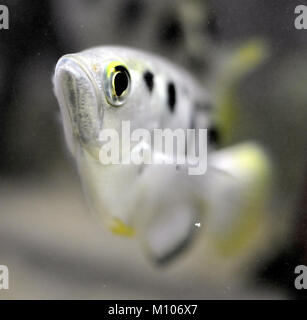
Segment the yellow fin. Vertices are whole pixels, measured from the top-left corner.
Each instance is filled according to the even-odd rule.
[[[135,234],[135,229],[123,223],[120,219],[116,218],[113,218],[110,224],[110,230],[114,233],[119,235],[131,237],[132,236]]]
[[[269,49],[265,42],[259,39],[252,39],[237,49],[232,53],[230,57],[226,59],[225,65],[218,78],[218,82],[216,92],[216,102],[217,106],[216,123],[221,133],[221,141],[224,146],[231,141],[239,117],[238,110],[239,101],[237,95],[237,91],[241,81],[246,77],[248,73],[256,69],[269,55]]]

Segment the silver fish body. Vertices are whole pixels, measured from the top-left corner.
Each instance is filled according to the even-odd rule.
[[[164,261],[182,249],[193,237],[197,229],[204,222],[206,232],[217,247],[228,250],[227,244],[233,240],[233,233],[240,233],[240,222],[248,210],[254,216],[261,217],[265,203],[261,192],[266,192],[262,188],[268,174],[269,161],[262,150],[254,144],[245,144],[222,151],[215,152],[213,147],[209,143],[208,168],[206,175],[196,176],[188,176],[185,166],[166,165],[102,164],[99,158],[99,151],[103,146],[100,136],[101,129],[112,129],[120,133],[122,121],[129,121],[132,130],[143,128],[153,133],[154,129],[167,129],[211,128],[214,109],[210,108],[210,100],[207,91],[187,72],[160,57],[130,48],[106,46],[94,48],[75,54],[64,55],[57,63],[54,78],[54,87],[61,111],[67,144],[77,163],[79,172],[89,203],[110,229],[116,233],[128,235],[137,234],[145,245],[146,249],[155,260]],[[123,158],[133,153],[139,145],[132,145],[120,151]],[[173,155],[162,155],[154,151],[154,159],[164,156],[168,157]],[[241,236],[239,246],[235,242],[234,247],[238,247],[247,239]],[[253,198],[248,197],[250,192],[258,195]],[[255,200],[257,205],[248,205]],[[224,220],[228,222],[226,231]]]
[[[151,132],[156,128],[182,129],[190,128],[193,122],[194,110],[196,105],[207,103],[208,95],[187,72],[156,56],[136,50],[119,47],[101,47],[84,51],[78,54],[64,55],[57,64],[54,78],[55,92],[59,102],[61,110],[66,140],[70,150],[77,160],[81,177],[85,180],[95,171],[94,175],[103,171],[98,160],[98,154],[101,143],[99,139],[99,132],[103,129],[114,129],[120,132],[122,121],[130,121],[131,130],[145,128]],[[119,106],[111,105],[106,93],[108,89],[107,68],[113,64],[123,65],[129,70],[130,80],[129,96],[123,105]],[[102,185],[108,185],[108,190],[112,189],[112,184],[117,189],[116,178],[118,175],[119,183],[123,189],[126,180],[130,186],[129,174],[135,175],[139,169],[135,166],[108,167],[107,174],[103,178]],[[170,84],[175,87],[175,110],[170,109],[167,95]],[[117,192],[112,190],[110,198],[124,197],[120,187]],[[151,75],[153,84],[149,86],[144,79],[147,73]],[[127,221],[122,214],[119,218]],[[121,173],[117,175],[114,170]],[[89,171],[85,177],[84,172]],[[96,175],[95,180],[100,180]],[[118,199],[113,201],[118,204]],[[122,177],[127,174],[127,178]],[[109,179],[112,183],[108,184]]]

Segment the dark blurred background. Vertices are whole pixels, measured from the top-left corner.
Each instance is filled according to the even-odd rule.
[[[294,288],[294,267],[299,264],[307,264],[307,163],[306,159],[307,81],[307,31],[294,29],[294,8],[305,1],[273,0],[214,0],[202,1],[94,0],[4,1],[0,3],[7,5],[10,13],[10,30],[0,30],[0,264],[8,264],[15,276],[10,293],[0,293],[0,297],[53,298],[122,298],[148,297],[169,298],[204,298],[211,297],[234,298],[247,297],[278,297],[305,298],[307,294]],[[241,81],[236,97],[241,115],[232,143],[254,138],[264,145],[273,159],[276,175],[273,199],[276,221],[272,229],[282,229],[279,243],[248,279],[248,289],[226,289],[233,283],[216,285],[204,280],[204,285],[199,285],[200,268],[196,253],[186,256],[178,267],[174,266],[168,271],[154,270],[143,261],[136,266],[140,276],[133,275],[135,257],[139,257],[138,250],[131,243],[131,253],[124,245],[125,241],[111,236],[101,237],[101,231],[88,221],[77,176],[65,148],[57,103],[53,94],[52,75],[57,59],[63,54],[79,51],[94,45],[111,44],[127,45],[154,52],[172,60],[190,70],[199,80],[214,86],[212,79],[220,59],[234,47],[256,37],[265,40],[270,49],[269,57],[257,68]],[[127,262],[127,270],[120,268],[123,261]],[[195,275],[191,277],[191,269]]]

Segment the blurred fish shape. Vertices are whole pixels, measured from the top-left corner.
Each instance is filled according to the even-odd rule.
[[[216,150],[217,133],[213,122],[215,109],[211,106],[209,94],[188,72],[160,57],[138,50],[116,46],[104,46],[89,49],[79,53],[65,55],[58,61],[53,81],[55,93],[60,106],[67,145],[75,160],[89,204],[102,220],[113,232],[128,236],[135,235],[139,237],[150,257],[158,262],[168,261],[187,246],[199,229],[208,235],[208,243],[212,243],[215,251],[227,256],[248,251],[249,243],[256,238],[262,221],[265,217],[268,192],[270,184],[270,162],[264,151],[256,143],[246,143],[220,150]],[[99,153],[106,143],[101,140],[101,131],[108,128],[121,133],[123,121],[129,121],[132,130],[143,128],[152,133],[156,129],[208,129],[208,156],[200,161],[206,161],[207,171],[204,175],[189,175],[187,165],[167,164],[158,163],[160,158],[172,158],[174,154],[165,154],[152,149],[152,164],[144,164],[144,160],[137,164],[103,164]],[[124,147],[120,152],[123,160],[145,146],[151,148],[147,140]],[[180,156],[184,158],[189,156],[183,151]]]

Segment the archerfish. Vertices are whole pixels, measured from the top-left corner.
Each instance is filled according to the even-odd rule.
[[[222,252],[242,250],[255,233],[264,211],[269,177],[269,161],[264,152],[257,144],[249,142],[216,151],[216,141],[217,133],[213,123],[215,110],[212,106],[208,92],[186,71],[161,57],[135,49],[113,46],[104,46],[89,49],[75,54],[67,54],[60,58],[56,66],[53,82],[55,94],[59,103],[66,141],[69,149],[76,161],[79,173],[89,205],[113,232],[123,235],[135,235],[140,238],[150,257],[159,262],[167,261],[177,253],[182,251],[199,230],[207,233],[215,247]],[[101,158],[101,151],[108,142],[101,138],[101,133],[108,128],[119,133],[120,143],[123,143],[122,130],[122,122],[129,122],[129,130],[145,129],[151,134],[157,129],[208,129],[209,137],[206,159],[207,171],[201,175],[188,175],[187,165],[163,164],[156,159],[171,158],[175,155],[155,150],[145,139],[138,142],[126,144],[120,150],[121,159],[125,159],[146,146],[152,149],[152,160],[151,164],[137,163],[104,163]],[[251,217],[252,224],[241,223],[247,216]],[[178,156],[187,158],[186,149]]]

